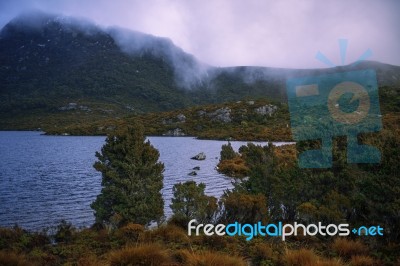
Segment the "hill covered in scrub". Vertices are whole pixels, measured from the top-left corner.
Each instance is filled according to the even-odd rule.
[[[229,140],[268,140],[275,141],[291,139],[290,133],[288,108],[286,104],[271,101],[264,99],[259,99],[211,105],[207,105],[172,111],[155,113],[150,113],[137,116],[127,117],[123,119],[111,119],[85,124],[78,124],[76,123],[66,127],[55,127],[47,129],[46,134],[59,135],[105,135],[121,125],[132,123],[136,119],[140,120],[145,126],[145,131],[146,135],[168,136],[195,136],[199,138]]]
[[[104,28],[82,19],[39,13],[29,13],[15,18],[0,30],[0,130],[47,128],[51,126],[64,127],[73,123],[84,123],[152,112],[169,111],[207,104],[214,104],[251,99],[266,98],[280,102],[286,102],[286,79],[290,77],[306,76],[368,68],[377,70],[379,86],[400,87],[400,67],[374,62],[363,62],[358,64],[326,69],[289,69],[249,66],[229,67],[213,67],[201,62],[175,45],[170,40],[120,28]]]
[[[291,134],[289,110],[287,104],[266,99],[258,99],[256,100],[247,100],[217,104],[205,105],[170,111],[150,113],[139,115],[134,115],[116,119],[105,119],[97,121],[92,121],[83,123],[75,122],[65,126],[49,126],[44,129],[47,134],[56,135],[105,135],[121,125],[131,123],[137,119],[141,120],[145,127],[145,131],[146,135],[167,136],[193,136],[206,139],[235,140],[289,141],[293,141]],[[394,126],[396,127],[399,116],[400,88],[384,87],[380,87],[379,92],[380,105],[384,129],[390,129]],[[67,112],[72,114],[77,111],[74,109]]]

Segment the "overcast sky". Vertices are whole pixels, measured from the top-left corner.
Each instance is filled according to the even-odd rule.
[[[347,63],[354,61],[370,47],[373,53],[371,60],[400,65],[400,1],[394,0],[270,0],[156,0],[85,0],[0,0],[0,27],[4,26],[13,17],[27,10],[36,9],[48,12],[88,18],[98,24],[105,26],[119,26],[151,34],[170,38],[174,43],[204,62],[216,66],[256,65],[265,66],[299,68],[326,67],[315,58],[316,53],[321,50],[334,64],[341,65],[338,39],[348,39]]]

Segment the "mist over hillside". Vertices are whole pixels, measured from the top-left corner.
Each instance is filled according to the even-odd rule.
[[[279,101],[286,101],[285,82],[288,77],[312,75],[357,69],[373,68],[377,71],[379,86],[400,86],[400,67],[374,62],[363,62],[359,64],[326,69],[285,69],[249,66],[218,68],[201,62],[175,45],[171,40],[116,27],[104,28],[84,19],[34,12],[24,14],[11,20],[0,32],[0,115],[0,128],[9,129],[16,127],[9,122],[21,119],[39,119],[51,114],[72,121],[78,119],[99,119],[107,117],[118,117],[130,114],[177,109],[195,105],[240,100],[244,98],[254,98],[265,97]]]

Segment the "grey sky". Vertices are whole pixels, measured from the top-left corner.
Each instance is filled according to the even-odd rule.
[[[374,55],[369,59],[391,64],[400,65],[400,0],[308,0],[241,0],[148,0],[114,1],[104,0],[0,0],[0,27],[4,26],[8,21],[21,12],[32,9],[37,9],[47,12],[83,17],[105,26],[119,26],[151,34],[170,38],[174,43],[204,62],[216,66],[251,65],[298,68],[325,67],[322,63],[315,59],[315,54],[320,51],[336,64],[340,64],[338,38],[348,39],[347,63],[354,61],[369,47]]]

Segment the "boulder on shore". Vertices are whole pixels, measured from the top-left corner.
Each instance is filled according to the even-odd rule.
[[[206,159],[206,155],[202,152],[200,153],[190,159],[197,160],[205,160]]]

